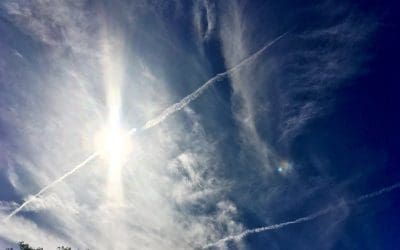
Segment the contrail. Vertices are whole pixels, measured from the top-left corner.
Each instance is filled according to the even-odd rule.
[[[145,130],[154,126],[155,126],[163,121],[172,114],[180,110],[196,99],[206,90],[212,85],[219,81],[223,80],[227,76],[231,73],[235,72],[243,66],[252,62],[258,57],[266,50],[285,36],[291,32],[288,31],[279,36],[265,45],[260,49],[243,60],[239,63],[233,67],[229,69],[224,72],[218,74],[207,81],[203,85],[193,92],[185,97],[180,101],[172,105],[166,109],[158,116],[146,122],[144,126],[140,129]]]
[[[27,205],[33,201],[34,199],[38,197],[49,189],[65,179],[66,178],[71,175],[75,172],[80,168],[84,166],[91,161],[96,158],[99,154],[99,152],[94,152],[96,153],[93,153],[84,160],[62,176],[43,188],[38,192],[32,196],[23,203],[5,218],[5,220],[9,220],[9,219],[20,211]]]
[[[161,114],[154,118],[146,122],[141,128],[142,131],[153,127],[164,121],[168,117],[176,112],[180,110],[195,100],[206,90],[212,85],[217,82],[220,81],[230,74],[241,68],[242,66],[250,63],[258,57],[266,50],[281,39],[291,32],[288,31],[279,36],[265,45],[260,49],[243,60],[239,63],[233,67],[229,69],[224,72],[218,74],[207,81],[203,85],[193,92],[185,97],[180,101],[170,106],[164,110]],[[66,178],[71,175],[79,169],[87,164],[96,158],[101,152],[94,152],[83,161],[77,165],[72,169],[51,183],[40,190],[40,191],[33,195],[12,212],[7,216],[5,220],[7,220],[19,212],[36,198],[45,192],[50,188],[62,181]],[[131,128],[126,136],[130,136],[136,132],[136,128]]]
[[[346,205],[353,205],[373,198],[384,194],[392,191],[396,189],[400,188],[400,182],[395,183],[395,184],[361,196],[353,200],[347,201],[342,201],[333,206],[331,206],[319,211],[304,217],[301,217],[297,219],[268,226],[251,229],[246,230],[241,233],[236,235],[232,235],[219,240],[218,241],[207,245],[202,248],[207,249],[213,247],[215,247],[227,242],[232,241],[239,241],[249,235],[263,232],[267,231],[276,230],[290,225],[297,224],[313,220],[317,218],[327,214],[340,208]]]

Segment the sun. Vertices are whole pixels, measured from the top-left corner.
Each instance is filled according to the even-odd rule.
[[[118,122],[114,121],[101,128],[95,137],[95,144],[101,160],[104,162],[107,167],[107,176],[106,193],[107,197],[106,199],[108,203],[119,203],[123,201],[123,182],[122,184],[123,169],[127,162],[129,157],[133,150],[133,145],[131,137],[128,130],[121,126]]]
[[[116,123],[108,124],[99,130],[99,131],[95,136],[95,145],[97,152],[99,152],[100,157],[104,159],[108,164],[110,168],[121,168],[124,163],[127,159],[133,148],[132,140],[127,129],[124,129],[120,124]]]

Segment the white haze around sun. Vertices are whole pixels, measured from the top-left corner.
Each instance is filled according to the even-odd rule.
[[[140,58],[128,56],[124,38],[113,28],[101,26],[102,30],[92,37],[80,24],[89,22],[76,6],[65,3],[37,3],[42,15],[46,15],[67,29],[65,40],[60,44],[52,41],[40,20],[33,22],[22,12],[23,4],[9,2],[5,4],[9,12],[15,13],[18,25],[25,28],[36,39],[53,46],[53,52],[44,59],[53,63],[32,92],[22,89],[14,93],[38,104],[31,108],[24,107],[14,114],[10,114],[11,120],[29,142],[26,148],[31,152],[37,152],[32,159],[22,155],[13,155],[10,164],[19,165],[24,169],[15,167],[8,170],[8,176],[16,192],[27,199],[35,192],[69,170],[93,152],[100,152],[100,156],[62,182],[53,187],[24,208],[21,213],[4,223],[0,230],[1,238],[14,243],[22,239],[34,246],[42,246],[49,250],[63,244],[81,248],[106,249],[127,249],[131,241],[139,249],[185,249],[206,244],[209,239],[217,240],[227,233],[238,232],[244,228],[233,220],[236,215],[236,208],[228,199],[223,198],[223,190],[229,186],[212,176],[213,168],[220,161],[214,153],[212,139],[207,137],[195,113],[189,108],[185,108],[180,115],[145,133],[128,135],[131,129],[152,118],[178,98],[167,89],[162,76],[153,74],[150,65],[144,65]],[[187,204],[204,203],[204,200],[216,205],[215,213],[201,216],[193,216],[184,209]],[[23,216],[28,211],[51,223],[41,226],[33,219]],[[70,45],[76,61],[71,61],[58,54]],[[2,207],[15,208],[16,202],[3,203]],[[135,64],[135,73],[129,72],[129,63]],[[8,210],[1,210],[1,217],[6,217]],[[99,23],[107,23],[100,14]],[[51,13],[53,6],[57,11]],[[29,76],[34,77],[35,71]]]

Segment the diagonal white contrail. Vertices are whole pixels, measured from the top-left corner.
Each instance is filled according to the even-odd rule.
[[[49,189],[65,179],[66,178],[71,175],[79,169],[87,164],[97,157],[99,154],[99,152],[94,152],[96,153],[93,153],[84,160],[62,176],[40,190],[40,191],[33,195],[23,203],[5,218],[5,221],[9,219],[20,211],[27,205],[33,201],[38,197]]]
[[[235,72],[243,66],[252,62],[258,57],[266,50],[278,41],[287,35],[289,32],[284,33],[265,45],[260,49],[251,55],[249,56],[233,67],[224,72],[218,74],[207,81],[200,87],[195,91],[185,97],[180,101],[172,105],[166,109],[159,115],[153,119],[149,120],[145,124],[142,128],[144,130],[152,127],[158,124],[163,121],[172,114],[180,110],[196,99],[206,90],[212,85],[219,81],[223,80],[226,77],[231,73]]]
[[[337,204],[333,206],[327,207],[327,208],[314,213],[307,216],[301,217],[297,219],[268,226],[251,229],[246,230],[241,233],[236,235],[232,235],[219,240],[218,241],[207,245],[202,248],[207,249],[212,247],[216,247],[230,241],[239,241],[250,234],[254,234],[263,232],[267,231],[276,230],[293,224],[297,224],[313,220],[317,218],[327,214],[342,207],[346,205],[351,205],[359,203],[387,193],[399,188],[400,188],[400,182],[395,183],[395,184],[361,196],[355,199],[346,202],[342,201]]]
[[[141,128],[141,130],[146,130],[155,126],[164,121],[168,117],[183,108],[196,99],[206,90],[212,85],[228,76],[229,74],[234,72],[241,68],[242,66],[250,63],[258,57],[266,50],[281,39],[286,36],[289,32],[284,33],[268,43],[254,53],[249,56],[233,67],[224,72],[218,74],[207,81],[199,88],[195,91],[185,97],[180,101],[170,106],[164,110],[161,114],[154,118],[146,122]],[[45,192],[50,188],[62,181],[82,167],[86,165],[97,157],[101,152],[94,152],[83,161],[77,165],[72,169],[51,183],[40,190],[40,191],[33,195],[7,216],[5,220],[9,220],[13,216],[19,212],[36,198],[41,195]],[[128,137],[136,132],[136,128],[133,128],[128,132]]]

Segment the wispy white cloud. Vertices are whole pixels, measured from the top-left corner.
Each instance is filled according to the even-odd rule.
[[[204,0],[199,1],[195,1],[194,5],[193,14],[193,21],[197,35],[199,36],[201,41],[207,40],[215,33],[217,26],[216,4],[214,1]]]
[[[42,229],[36,224],[32,221],[21,218],[17,218],[11,222],[4,222],[0,228],[0,233],[2,238],[7,240],[11,242],[15,242],[19,240],[16,239],[23,239],[27,242],[34,246],[42,246],[45,241],[46,246],[50,248],[55,248],[64,241],[62,239],[55,236],[50,232]],[[0,214],[2,220],[4,221],[4,214]]]
[[[284,144],[296,137],[308,122],[322,115],[326,115],[334,101],[331,97],[335,91],[358,73],[363,62],[367,58],[361,53],[376,25],[375,19],[341,5],[333,6],[331,2],[327,1],[313,7],[306,7],[301,10],[311,16],[325,13],[319,25],[308,27],[306,22],[303,26],[297,24],[293,27],[283,27],[287,29],[294,28],[292,33],[285,43],[281,45],[279,53],[267,55],[258,64],[242,69],[241,72],[230,76],[233,92],[233,102],[232,109],[235,114],[237,122],[242,127],[242,139],[245,151],[249,154],[257,154],[265,169],[272,170],[268,165],[276,164],[269,158],[275,158],[273,151],[276,142]],[[220,17],[219,31],[226,65],[231,68],[235,63],[249,53],[266,35],[250,28],[258,16],[251,16],[237,0],[229,3],[224,3],[220,8],[226,10]]]

